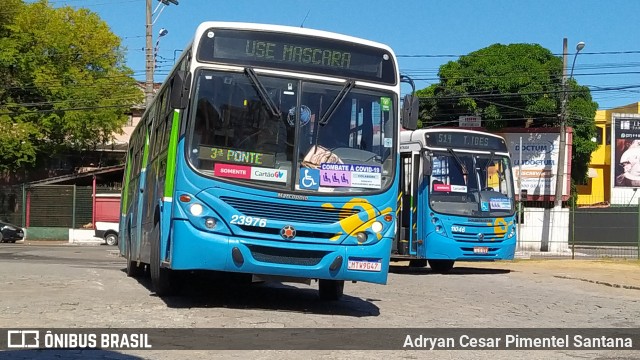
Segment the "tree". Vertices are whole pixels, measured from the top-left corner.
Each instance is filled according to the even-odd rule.
[[[3,50],[0,55],[0,75],[6,80],[0,87],[0,170],[12,170],[34,164],[38,155],[45,154],[51,156],[66,150],[87,150],[111,140],[113,132],[119,132],[127,119],[126,112],[133,105],[142,101],[142,94],[132,76],[132,71],[124,65],[124,54],[120,40],[97,15],[86,9],[74,9],[70,7],[54,8],[45,0],[27,4],[20,0],[11,0],[3,6],[0,19],[0,44]]]
[[[496,130],[507,127],[543,127],[558,126],[562,94],[562,60],[538,44],[495,44],[440,66],[439,74],[440,82],[416,92],[421,99],[421,119],[424,125],[454,124],[460,115],[477,115],[482,117],[484,126],[491,130]],[[585,86],[580,86],[573,78],[568,84],[568,116],[567,125],[573,127],[572,178],[581,183],[586,177],[591,154],[598,146],[591,139],[597,134],[594,119],[598,105],[592,99],[589,89]]]

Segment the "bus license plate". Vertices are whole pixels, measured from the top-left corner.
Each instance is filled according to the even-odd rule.
[[[360,259],[356,260],[348,260],[348,269],[351,270],[369,271],[376,272],[380,272],[382,268],[382,263],[378,260],[373,260]]]
[[[473,251],[475,255],[476,254],[487,254],[488,252],[488,247],[474,247]]]

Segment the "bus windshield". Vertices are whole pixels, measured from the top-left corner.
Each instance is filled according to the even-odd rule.
[[[514,213],[514,193],[510,161],[507,156],[490,154],[478,154],[449,149],[449,152],[435,152],[432,161],[433,167],[431,179],[429,204],[432,210],[443,214],[481,217],[508,216]]]
[[[196,109],[191,116],[188,151],[191,164],[200,173],[221,179],[274,189],[307,192],[364,192],[379,191],[388,187],[393,181],[393,147],[395,143],[394,113],[397,100],[392,92],[356,87],[351,81],[346,84],[302,80],[254,73],[252,69],[244,73],[206,70],[198,72],[194,98]]]

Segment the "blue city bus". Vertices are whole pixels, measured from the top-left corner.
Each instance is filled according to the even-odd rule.
[[[123,184],[119,250],[127,260],[127,275],[138,276],[148,267],[153,289],[160,296],[174,293],[180,282],[176,277],[194,270],[211,270],[279,280],[309,282],[317,279],[320,298],[334,301],[342,296],[345,280],[385,284],[396,223],[398,185],[400,112],[405,113],[402,126],[412,128],[417,120],[417,99],[411,94],[400,104],[400,77],[396,58],[389,46],[362,39],[312,29],[247,23],[209,22],[199,24],[194,37],[147,108],[130,141]]]
[[[433,271],[444,273],[450,271],[456,261],[488,261],[513,259],[516,245],[516,232],[513,175],[509,153],[504,139],[497,135],[468,129],[445,129],[438,128],[401,131],[400,159],[400,197],[402,203],[398,210],[399,228],[392,250],[392,261],[408,261],[411,267],[424,267],[428,264]]]

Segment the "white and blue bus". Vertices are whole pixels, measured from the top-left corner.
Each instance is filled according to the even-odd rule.
[[[392,261],[409,260],[410,266],[421,267],[428,265],[436,272],[449,272],[457,261],[489,261],[514,259],[516,244],[516,228],[513,174],[509,153],[504,138],[495,134],[467,129],[451,129],[435,128],[401,132],[401,156],[400,197],[402,201],[398,216],[400,227],[392,251]]]
[[[395,235],[399,161],[399,131],[401,110],[413,115],[403,117],[404,127],[415,126],[417,98],[407,95],[400,110],[400,78],[397,61],[392,49],[383,44],[334,33],[303,28],[245,23],[207,22],[198,26],[194,37],[145,112],[130,141],[125,172],[121,211],[120,252],[127,260],[127,275],[136,276],[148,265],[154,291],[161,296],[175,291],[175,276],[183,270],[212,270],[298,281],[318,280],[320,298],[337,299],[342,295],[345,280],[386,284],[392,239]]]

